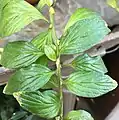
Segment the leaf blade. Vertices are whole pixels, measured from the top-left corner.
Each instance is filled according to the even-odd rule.
[[[23,68],[17,71],[10,79],[5,87],[3,92],[6,94],[10,94],[10,95],[14,93],[14,92],[25,91],[34,91],[38,90],[38,89],[43,87],[50,79],[51,77],[55,72],[50,70],[50,69],[42,65],[37,64],[33,64],[33,65],[26,68]]]
[[[27,110],[35,114],[41,116],[39,117],[48,118],[53,118],[58,115],[58,114],[60,107],[59,96],[56,92],[52,91],[48,90],[50,91],[46,91],[42,93],[37,91],[35,92],[22,92],[14,93],[14,96],[22,107]]]
[[[90,57],[88,54],[84,54],[84,55],[79,56],[73,60],[71,64],[73,68],[77,71],[83,70],[81,71],[88,71],[86,72],[91,71],[95,71],[103,73],[107,73],[108,72],[106,66],[105,66],[103,61],[101,57],[99,56],[94,57]]]
[[[90,72],[76,72],[70,75],[69,78],[64,81],[66,88],[73,93],[79,96],[92,98],[100,96],[115,89],[117,86],[117,82],[112,79],[112,78],[107,75],[104,75],[104,74],[92,71]]]
[[[1,63],[4,67],[12,69],[20,68],[21,67],[25,67],[31,64],[36,61],[39,57],[43,55],[45,53],[43,53],[29,42],[19,41],[15,41],[17,42],[11,42],[6,45],[2,54]]]
[[[73,111],[69,112],[65,118],[63,119],[66,120],[94,120],[92,116],[91,117],[91,113],[90,115],[87,111],[81,110],[76,110],[78,111]]]
[[[37,20],[41,19],[47,21],[44,17],[38,10],[28,3],[26,1],[22,0],[18,1],[20,0],[0,0],[0,25],[1,23],[0,32],[0,36],[3,37],[10,36],[10,35],[19,31],[26,26],[35,20]],[[17,8],[17,13],[16,11]]]
[[[44,51],[46,56],[51,60],[54,61],[56,61],[57,57],[56,56],[56,49],[54,45],[53,44],[51,45],[45,45]]]
[[[53,43],[52,40],[52,31],[49,29],[48,31],[42,32],[37,36],[34,38],[33,39],[31,42],[31,43],[42,51],[44,52],[44,49],[45,45],[51,45]]]
[[[60,41],[60,53],[63,54],[74,54],[81,53],[87,50],[100,42],[110,31],[107,27],[107,26],[104,20],[102,20],[102,19],[96,12],[95,14],[93,13],[91,17],[77,21],[71,26],[70,26],[61,38]],[[79,10],[76,11],[79,12],[80,12],[80,8]],[[78,15],[77,18],[79,18]]]
[[[53,5],[53,0],[40,0],[37,6],[37,7],[41,12],[42,8],[46,5],[49,6],[49,7]]]

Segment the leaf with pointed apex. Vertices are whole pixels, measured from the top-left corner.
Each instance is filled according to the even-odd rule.
[[[82,9],[78,9],[72,16],[66,27],[66,30],[64,34],[61,38],[60,41],[60,47],[59,45],[60,53],[63,54],[74,54],[81,53],[87,50],[100,42],[110,31],[107,27],[106,23],[105,22],[97,13],[91,12],[83,11],[83,13],[82,14]],[[76,17],[77,14],[77,18],[78,19],[74,20]],[[85,15],[86,13],[86,17]],[[89,13],[89,17],[88,15]]]
[[[38,90],[38,89],[43,87],[50,79],[51,77],[55,72],[50,70],[50,69],[42,65],[36,64],[32,64],[31,66],[24,68],[22,68],[15,73],[10,79],[4,89],[4,93],[7,94],[13,94],[14,92],[25,91],[34,91]]]
[[[51,60],[54,61],[56,61],[57,57],[56,56],[56,48],[53,44],[51,45],[45,45],[44,51],[46,56]]]
[[[106,73],[108,72],[106,67],[105,66],[103,61],[101,57],[100,56],[92,57],[88,56],[90,55],[85,54],[80,56],[78,56],[74,61],[73,59],[72,66],[76,71],[95,71],[99,72]]]
[[[48,82],[48,83],[43,86],[42,89],[46,89],[57,88],[59,87],[59,83],[56,75],[53,75],[49,81]]]
[[[65,116],[64,120],[94,120],[92,116],[91,117],[91,113],[90,115],[87,111],[81,110],[75,110],[77,111],[72,111],[68,113],[66,117]]]
[[[37,7],[41,12],[42,8],[46,5],[49,6],[49,7],[53,5],[54,0],[40,0]]]
[[[33,44],[29,42],[19,41],[14,41],[16,42],[11,42],[6,45],[2,54],[1,63],[4,67],[13,69],[17,68],[24,67],[28,66],[34,62],[41,56],[45,53],[42,52],[34,46],[33,45]]]
[[[68,79],[64,81],[64,83],[67,89],[73,93],[79,96],[92,98],[100,96],[109,92],[113,90],[117,87],[117,82],[112,79],[112,78],[107,75],[105,75],[101,73],[92,71],[90,72],[86,72],[78,71],[80,72],[76,72],[70,75]]]
[[[21,28],[23,28],[35,20],[39,20],[40,19],[45,20],[47,21],[41,13],[34,7],[25,1],[23,0],[0,0],[0,26],[1,24],[0,29],[0,37],[3,37],[8,36],[21,30]]]
[[[49,28],[49,30],[41,33],[37,36],[31,41],[33,45],[40,49],[40,50],[44,52],[44,49],[45,45],[51,45],[52,43],[52,32]]]
[[[49,118],[47,119],[53,118],[58,115],[60,109],[60,105],[59,94],[54,91],[49,90],[49,91],[42,92],[42,93],[38,91],[32,92],[20,92],[14,93],[14,96],[17,100],[21,106],[22,107],[27,110],[31,112],[32,112],[32,113],[44,118]]]

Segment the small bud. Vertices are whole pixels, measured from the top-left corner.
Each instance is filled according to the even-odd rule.
[[[53,7],[50,7],[50,11],[49,9],[50,14],[55,14],[55,11]]]

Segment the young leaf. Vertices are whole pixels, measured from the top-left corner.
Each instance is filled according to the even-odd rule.
[[[53,5],[54,0],[40,0],[37,7],[41,12],[42,8],[46,5],[49,6],[49,7]]]
[[[66,120],[94,120],[92,116],[91,117],[91,113],[90,115],[87,111],[82,110],[78,110],[76,111],[72,111],[68,113],[68,115],[63,119]]]
[[[90,55],[85,54],[84,55],[78,56],[72,63],[72,67],[77,71],[95,71],[105,73],[107,73],[107,68],[106,68],[102,59],[100,56],[92,57],[88,56]]]
[[[113,8],[115,8],[119,13],[119,9],[118,0],[107,0],[107,4],[109,5]]]
[[[92,71],[90,72],[84,72],[86,71],[82,72],[82,71],[80,72],[76,72],[70,75],[68,79],[64,81],[66,88],[73,93],[79,96],[92,98],[100,96],[107,93],[107,92],[111,91],[117,87],[117,82],[112,79],[112,78],[107,75],[105,75],[101,73]]]
[[[57,57],[56,56],[56,49],[54,45],[45,45],[44,51],[46,56],[51,60],[54,61],[56,61]]]
[[[42,88],[43,89],[47,89],[56,88],[60,87],[59,86],[58,87],[59,83],[57,79],[56,75],[53,75],[49,81],[47,81],[49,82],[45,84]]]
[[[26,26],[35,20],[42,19],[47,21],[41,13],[34,7],[25,1],[23,0],[0,0],[0,26],[1,24],[0,29],[0,37],[3,37],[8,36],[12,34],[21,30],[21,28],[25,27]]]
[[[50,29],[49,30],[41,33],[37,36],[31,41],[33,45],[40,49],[40,50],[44,52],[44,49],[45,45],[51,45],[52,43],[52,33]]]
[[[12,69],[17,68],[24,67],[29,65],[36,61],[39,57],[43,55],[45,53],[43,53],[29,42],[19,41],[15,41],[17,42],[11,42],[6,45],[3,52],[1,60],[1,63],[4,67],[9,68],[14,68]]]
[[[110,31],[107,27],[107,26],[104,20],[96,13],[94,15],[94,12],[87,12],[88,11],[86,8],[86,12],[84,9],[82,14],[82,9],[78,9],[73,15],[72,19],[68,22],[68,26],[65,27],[66,31],[62,37],[61,36],[60,43],[60,53],[63,54],[74,54],[83,52],[88,49],[100,42]],[[74,20],[76,17],[77,14],[77,18],[78,19]],[[83,15],[86,14],[87,16],[87,17]],[[90,13],[88,16],[87,13]],[[84,16],[84,20],[83,18],[82,16]],[[74,21],[71,21],[72,20]]]
[[[10,79],[4,89],[4,93],[7,94],[13,94],[14,92],[25,91],[34,91],[38,90],[38,89],[43,87],[50,79],[51,77],[54,73],[54,71],[52,71],[48,68],[44,66],[38,64],[34,64],[28,67],[24,68],[23,68],[17,71]]]
[[[39,115],[41,117],[51,119],[49,118],[53,118],[58,115],[60,107],[60,103],[59,96],[55,91],[48,90],[50,91],[46,91],[42,93],[38,91],[32,92],[20,92],[14,93],[14,96],[17,100],[21,106],[22,107],[27,110],[33,113],[34,114]]]

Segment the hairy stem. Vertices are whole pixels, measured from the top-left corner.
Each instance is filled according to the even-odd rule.
[[[59,82],[59,86],[60,98],[61,108],[60,106],[59,118],[60,116],[59,120],[63,120],[63,87],[61,73],[61,65],[60,61],[59,46],[59,41],[57,37],[55,28],[54,19],[54,15],[55,13],[54,8],[51,7],[49,11],[50,15],[50,19],[51,25],[50,27],[52,28],[52,32],[54,44],[56,45],[56,52],[57,58],[56,62],[57,70],[56,69],[57,73],[57,77]]]

